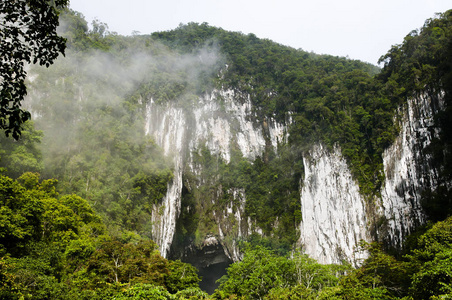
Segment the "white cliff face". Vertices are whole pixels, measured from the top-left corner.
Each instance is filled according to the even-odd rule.
[[[167,193],[161,205],[154,205],[152,218],[153,228],[153,237],[159,245],[162,256],[166,257],[172,242],[175,230],[177,218],[180,214],[181,202],[182,180],[183,165],[182,154],[184,149],[186,129],[186,123],[185,116],[181,109],[174,108],[170,104],[165,107],[160,107],[154,104],[152,100],[147,106],[146,134],[152,135],[155,139],[158,145],[164,149],[165,155],[172,157],[174,163],[173,178],[172,182],[168,184]]]
[[[331,153],[317,144],[304,159],[305,175],[302,185],[301,198],[303,220],[300,226],[301,235],[300,242],[307,254],[323,263],[337,263],[344,257],[358,263],[366,257],[366,253],[354,253],[353,251],[361,239],[370,241],[370,227],[375,220],[366,220],[366,212],[378,217],[383,217],[386,222],[379,229],[378,234],[396,248],[400,248],[404,240],[416,227],[426,222],[426,216],[420,204],[422,192],[427,189],[433,189],[437,186],[438,175],[436,170],[431,167],[431,156],[422,151],[430,144],[435,133],[433,116],[442,106],[442,97],[435,101],[430,97],[423,95],[410,100],[399,112],[399,121],[400,133],[393,144],[384,153],[383,158],[385,182],[381,191],[380,207],[376,208],[366,208],[365,202],[360,195],[358,186],[353,179],[345,161],[341,156],[338,147]]]
[[[237,144],[244,157],[252,159],[263,153],[266,143],[262,126],[255,122],[256,115],[253,113],[251,101],[249,96],[237,95],[233,90],[221,91],[215,91],[200,98],[197,106],[194,110],[195,120],[195,124],[193,140],[190,143],[190,148],[195,149],[204,144],[212,153],[219,154],[226,162],[230,161],[230,152],[234,142]],[[277,122],[271,118],[268,125],[268,137],[273,147],[277,148],[277,143],[286,140],[286,136],[285,125]]]
[[[323,263],[339,263],[344,259],[356,264],[366,257],[366,253],[356,251],[361,240],[371,241],[370,230],[374,217],[383,217],[387,220],[384,230],[380,228],[379,234],[388,235],[391,245],[400,246],[403,240],[416,226],[426,221],[420,205],[420,195],[424,187],[435,187],[437,174],[428,167],[430,158],[421,152],[432,140],[433,112],[429,97],[419,97],[409,102],[401,116],[401,133],[392,146],[386,150],[383,157],[386,180],[381,192],[383,197],[377,200],[377,209],[367,206],[338,146],[330,152],[321,145],[315,145],[303,159],[305,172],[301,187],[302,218],[299,243],[307,254]],[[205,95],[189,110],[182,110],[174,104],[157,105],[151,101],[147,106],[146,133],[154,137],[156,141],[174,161],[174,179],[168,186],[168,190],[162,204],[155,206],[153,214],[153,237],[160,246],[161,254],[166,256],[173,240],[176,224],[181,209],[182,173],[187,167],[197,176],[202,176],[202,171],[194,164],[192,154],[205,147],[228,163],[231,158],[231,149],[238,148],[244,156],[252,160],[263,153],[267,146],[277,148],[279,143],[287,141],[287,127],[271,118],[257,122],[249,97],[229,91],[214,91]],[[223,246],[226,255],[234,261],[240,260],[241,256],[235,244],[235,240],[249,235],[254,232],[263,233],[244,213],[246,199],[245,190],[231,190],[232,199],[223,212],[216,213],[215,217],[218,227],[217,239]]]
[[[271,144],[274,148],[277,148],[278,144],[283,143],[287,143],[288,139],[287,129],[286,125],[278,123],[275,119],[270,119],[268,123],[268,130],[270,138]],[[287,121],[287,124],[293,123],[290,117]]]
[[[427,220],[420,203],[422,191],[426,188],[435,188],[437,180],[437,171],[429,167],[431,156],[422,152],[431,142],[434,122],[433,118],[434,112],[430,97],[420,96],[408,101],[406,106],[399,112],[401,116],[400,125],[401,131],[394,144],[385,151],[383,157],[385,177],[385,182],[382,192],[381,206],[382,212],[387,221],[386,228],[390,244],[400,249],[405,237]]]
[[[146,134],[153,136],[157,144],[163,148],[165,154],[173,158],[174,164],[174,179],[168,186],[167,194],[164,199],[162,204],[154,207],[152,222],[153,222],[153,237],[159,246],[162,255],[166,256],[173,239],[177,220],[181,207],[182,175],[185,164],[189,167],[195,175],[200,175],[201,170],[197,170],[193,163],[192,154],[203,146],[207,147],[211,153],[219,155],[226,162],[230,161],[232,147],[238,147],[244,156],[250,159],[262,154],[266,146],[266,139],[262,126],[255,122],[250,98],[242,95],[236,95],[234,91],[214,91],[201,97],[195,106],[190,110],[182,110],[174,104],[157,105],[151,100],[147,106],[146,117]],[[270,118],[268,125],[268,139],[273,147],[277,148],[277,143],[287,139],[285,126]],[[240,219],[238,226],[239,230],[232,234],[237,237],[241,237],[243,232],[249,232],[248,228],[244,229],[246,222],[242,223],[241,215],[244,210],[244,195],[243,204],[227,210],[227,214]],[[235,247],[227,249],[229,258],[238,259],[240,255]],[[219,226],[220,235],[223,235],[221,227]],[[237,198],[241,192],[237,190]]]
[[[352,176],[345,160],[342,156],[339,147],[335,147],[333,152],[328,151],[321,145],[315,145],[309,153],[303,160],[305,170],[305,174],[302,184],[301,196],[302,220],[300,227],[300,243],[305,252],[313,258],[324,264],[337,263],[346,260],[356,264],[365,257],[365,253],[359,252],[355,253],[361,240],[369,240],[367,225],[365,204],[359,193],[359,188]]]
[[[231,189],[229,192],[232,196],[234,200],[234,203],[229,203],[223,215],[219,217],[218,224],[219,236],[221,240],[225,240],[226,234],[233,237],[232,242],[230,243],[223,243],[224,247],[225,255],[233,261],[240,261],[243,257],[242,253],[239,252],[237,243],[236,239],[247,236],[246,232],[244,235],[244,230],[248,230],[248,223],[244,215],[246,198],[244,189]]]
[[[230,113],[235,113],[237,117],[235,121],[238,123],[238,128],[241,129],[237,131],[237,142],[240,150],[245,157],[252,159],[263,152],[265,145],[265,139],[263,135],[262,128],[255,128],[254,121],[249,119],[253,117],[251,101],[249,97],[241,104],[234,101],[234,93],[230,91],[222,94],[227,105],[227,111]]]

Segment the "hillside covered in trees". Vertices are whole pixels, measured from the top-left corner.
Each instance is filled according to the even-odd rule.
[[[202,24],[184,24],[173,30],[149,35],[121,36],[108,31],[107,25],[96,21],[89,27],[81,14],[67,9],[60,14],[60,34],[67,39],[66,56],[47,69],[33,67],[29,72],[27,108],[35,121],[26,123],[19,141],[0,136],[0,256],[0,299],[449,299],[452,295],[451,183],[452,177],[451,140],[450,134],[452,85],[452,10],[426,21],[423,27],[408,34],[400,45],[394,45],[381,59],[382,69],[359,61],[296,50],[267,40]],[[435,189],[425,191],[421,202],[429,221],[407,238],[402,249],[398,249],[376,234],[376,243],[363,242],[357,251],[367,251],[368,255],[356,268],[346,261],[342,264],[320,264],[297,249],[299,225],[303,218],[300,201],[300,180],[304,175],[303,156],[314,143],[322,142],[329,150],[339,146],[364,199],[371,203],[380,197],[384,180],[383,154],[400,133],[398,108],[415,95],[438,95],[434,104],[439,107],[432,129],[436,134],[425,152],[430,156],[440,179]],[[171,157],[146,131],[148,105],[169,103],[181,109],[195,107],[199,98],[222,89],[233,91],[252,103],[250,116],[268,132],[270,120],[287,125],[286,140],[279,141],[276,150],[267,137],[261,155],[249,159],[238,145],[232,147],[228,159],[214,153],[206,146],[185,154],[202,173],[184,166],[181,206],[169,259],[159,251],[155,240],[155,214],[164,215],[165,206],[160,206],[170,187],[177,179],[177,169]],[[238,245],[242,259],[230,265],[215,292],[211,296],[199,288],[200,277],[194,267],[179,260],[188,247],[200,247],[208,235],[219,235],[216,218],[234,202],[233,211],[240,205],[231,191],[239,191],[246,195],[243,216],[258,229],[251,234],[232,241],[233,236],[226,231],[225,246]],[[186,123],[189,128],[198,116],[192,115]],[[231,219],[230,227],[239,226]]]

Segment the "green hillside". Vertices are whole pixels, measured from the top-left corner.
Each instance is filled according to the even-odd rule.
[[[452,297],[451,228],[452,197],[450,190],[452,171],[450,123],[452,119],[452,10],[427,21],[421,29],[408,34],[400,45],[395,45],[381,58],[382,68],[347,58],[313,54],[248,35],[202,24],[188,23],[170,31],[134,36],[121,36],[108,31],[107,25],[96,21],[89,27],[81,14],[66,9],[60,13],[61,35],[67,39],[66,56],[47,69],[33,67],[29,72],[27,105],[35,121],[25,124],[20,141],[0,136],[0,299],[448,299]],[[320,142],[331,149],[338,144],[364,197],[370,203],[379,197],[384,179],[382,154],[398,135],[397,109],[410,98],[424,93],[443,103],[444,108],[435,117],[435,129],[439,133],[427,150],[440,174],[437,189],[424,193],[422,202],[431,222],[409,238],[402,252],[387,253],[388,245],[362,244],[371,255],[358,270],[348,265],[322,265],[293,249],[299,237],[298,225],[302,219],[300,203],[300,179],[304,174],[302,156],[313,144]],[[263,230],[262,236],[254,234],[240,244],[245,259],[231,265],[215,293],[209,296],[198,288],[199,279],[195,268],[178,260],[166,260],[152,240],[152,204],[161,203],[175,175],[172,161],[146,132],[144,127],[147,102],[162,104],[170,102],[180,108],[196,106],[197,98],[221,89],[235,90],[238,95],[250,95],[255,122],[264,128],[267,120],[274,119],[288,126],[289,140],[274,150],[268,140],[264,154],[251,161],[235,148],[228,163],[205,148],[194,154],[194,161],[204,172],[197,177],[187,169],[184,175],[182,206],[173,247],[180,248],[199,243],[214,227],[214,215],[224,211],[233,198],[230,189],[242,189],[246,195],[245,214]]]

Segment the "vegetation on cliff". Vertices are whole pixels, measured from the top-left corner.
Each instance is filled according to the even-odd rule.
[[[230,189],[243,191],[246,196],[245,217],[262,229],[263,236],[250,235],[243,261],[232,264],[213,297],[217,299],[356,299],[447,299],[451,297],[451,223],[450,182],[452,174],[450,126],[452,86],[452,10],[427,21],[421,31],[414,31],[382,57],[383,69],[349,59],[315,54],[282,46],[267,40],[202,24],[188,24],[171,31],[144,36],[123,37],[110,32],[105,24],[95,21],[90,30],[80,13],[65,11],[62,15],[62,34],[67,38],[68,58],[58,62],[50,70],[34,70],[36,76],[30,79],[32,110],[39,117],[34,123],[27,123],[18,142],[2,137],[0,147],[0,166],[5,175],[0,175],[0,299],[142,299],[201,299],[210,297],[196,287],[199,279],[194,268],[179,261],[169,261],[160,256],[152,238],[152,225],[149,221],[156,204],[162,200],[173,177],[170,163],[156,143],[147,136],[143,125],[148,103],[173,103],[180,107],[195,106],[197,97],[216,88],[230,88],[250,97],[258,125],[271,118],[288,123],[290,142],[275,149],[268,148],[253,161],[246,160],[238,149],[232,149],[228,164],[204,147],[191,155],[204,174],[197,177],[189,172],[185,173],[181,215],[176,238],[183,246],[195,242],[216,230],[215,216],[225,211],[228,204],[235,201]],[[409,98],[424,93],[443,102],[432,129],[438,133],[428,150],[432,154],[441,179],[436,190],[426,191],[422,202],[431,219],[440,222],[428,225],[423,232],[410,238],[404,253],[392,257],[376,245],[363,245],[371,254],[358,270],[347,266],[324,266],[291,250],[298,237],[297,227],[301,219],[299,181],[303,177],[302,154],[316,141],[331,147],[338,143],[360,187],[361,193],[371,200],[378,196],[383,180],[382,153],[398,134],[394,122],[397,108]]]

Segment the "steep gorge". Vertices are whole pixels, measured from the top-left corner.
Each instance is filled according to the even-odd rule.
[[[162,254],[167,255],[175,232],[177,219],[180,213],[181,208],[183,184],[189,184],[182,181],[184,170],[188,170],[195,176],[199,176],[204,172],[194,161],[193,155],[203,147],[223,160],[228,163],[231,157],[231,148],[236,145],[246,159],[252,160],[263,153],[267,142],[276,149],[279,142],[283,142],[286,137],[285,126],[273,120],[268,120],[264,130],[262,122],[256,122],[256,116],[252,112],[252,106],[250,100],[242,95],[237,96],[233,90],[215,91],[200,98],[195,108],[191,111],[175,108],[170,104],[162,106],[156,105],[151,101],[147,107],[146,124],[146,132],[154,137],[156,141],[164,150],[165,154],[173,157],[175,166],[174,171],[175,177],[169,186],[167,195],[161,205],[155,205],[153,222],[157,225],[154,230],[153,236],[160,246]],[[225,253],[230,258],[237,261],[240,257],[235,240],[246,237],[252,232],[259,232],[259,228],[253,228],[251,220],[244,217],[244,202],[246,198],[242,189],[238,189],[229,191],[235,201],[228,204],[226,210],[218,213],[215,217],[216,229],[213,236],[217,243],[221,243],[225,249]],[[225,243],[225,239],[232,239],[232,243]],[[164,214],[158,214],[163,207]],[[230,225],[231,214],[234,219]],[[202,185],[202,178],[197,181]]]
[[[361,241],[382,241],[388,247],[400,250],[406,237],[430,218],[424,209],[425,193],[435,192],[443,166],[437,164],[429,148],[432,142],[442,135],[435,117],[446,109],[448,92],[438,86],[442,81],[435,77],[423,79],[418,71],[410,82],[410,72],[395,64],[412,58],[400,58],[393,48],[385,67],[378,76],[375,67],[345,58],[319,56],[272,43],[254,36],[232,33],[203,24],[183,25],[174,31],[155,34],[151,37],[115,37],[111,52],[79,50],[76,44],[66,59],[58,61],[55,68],[32,76],[29,108],[36,118],[36,127],[44,131],[44,159],[48,177],[59,176],[65,192],[76,192],[90,201],[106,220],[111,231],[127,239],[151,238],[156,241],[163,256],[193,262],[199,269],[225,265],[242,258],[241,247],[244,241],[271,247],[281,255],[300,249],[323,264],[347,261],[357,266],[368,254],[357,251]],[[199,35],[195,44],[192,39],[193,32]],[[407,72],[407,80],[396,72]]]
[[[412,100],[399,109],[400,133],[394,143],[384,153],[385,180],[380,198],[368,199],[360,193],[358,184],[352,175],[338,145],[330,149],[318,143],[303,155],[304,175],[300,180],[300,197],[303,220],[299,226],[299,247],[312,257],[323,263],[339,263],[344,260],[357,263],[367,255],[357,251],[360,241],[385,240],[392,246],[399,248],[407,235],[427,220],[420,203],[421,193],[427,186],[434,187],[437,173],[428,162],[430,157],[423,153],[434,133],[432,122],[435,111],[439,109],[436,96],[423,96]],[[264,130],[264,121],[260,121],[252,112],[251,103],[242,95],[237,96],[233,91],[216,91],[199,99],[198,106],[191,112],[184,112],[168,105],[162,107],[152,103],[148,106],[146,132],[153,135],[166,154],[174,157],[175,177],[162,204],[154,207],[155,237],[163,254],[168,254],[175,234],[176,224],[181,208],[183,184],[190,184],[182,181],[184,170],[189,170],[195,176],[200,176],[204,170],[193,162],[193,153],[204,147],[227,162],[231,156],[230,150],[235,143],[243,154],[250,160],[263,155],[267,140],[277,153],[278,142],[287,141],[287,124],[281,124],[273,120],[266,121],[268,130]],[[191,245],[184,252],[179,249],[174,252],[189,255],[190,249],[201,249],[213,244],[222,245],[218,249],[234,262],[241,258],[236,243],[254,233],[263,233],[244,212],[245,192],[240,189],[229,191],[235,201],[231,201],[223,211],[215,211],[213,230],[197,245]],[[195,116],[187,127],[189,116]],[[222,193],[219,189],[213,193]]]

